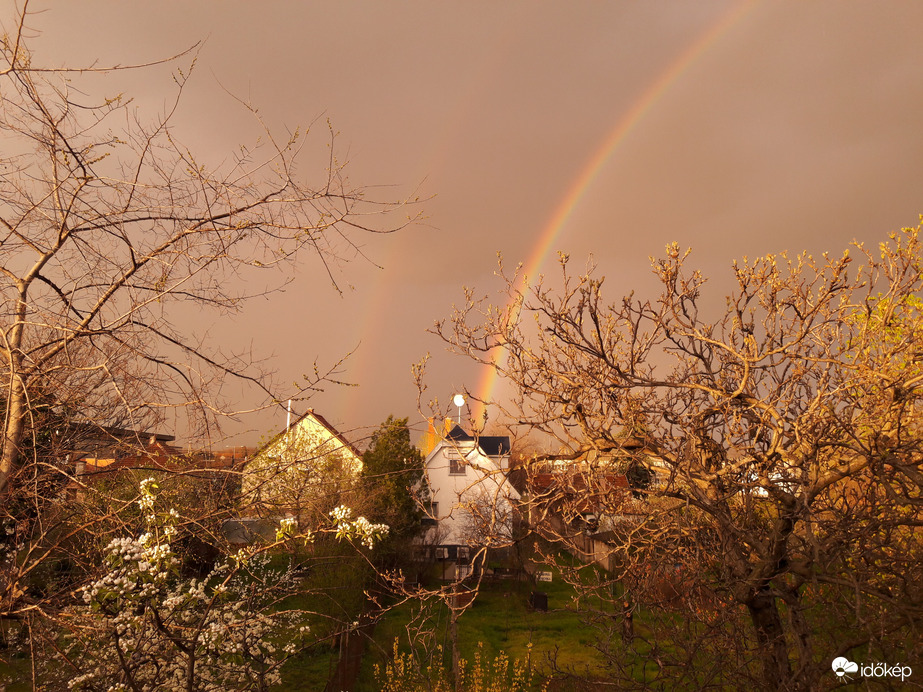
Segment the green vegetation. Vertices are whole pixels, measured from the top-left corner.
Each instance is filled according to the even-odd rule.
[[[23,650],[5,651],[3,658],[0,662],[0,688],[10,692],[26,692],[32,689],[31,679],[32,675],[32,668],[27,651]]]
[[[518,663],[535,672],[535,685],[556,670],[565,670],[591,679],[606,677],[606,659],[595,646],[599,634],[587,624],[586,615],[575,611],[576,590],[562,578],[559,571],[553,570],[552,582],[533,585],[529,582],[510,580],[485,580],[472,604],[458,619],[459,654],[470,669],[478,656],[484,668],[504,656],[510,661],[510,676]],[[381,688],[374,669],[378,665],[379,675],[393,658],[395,640],[401,654],[411,653],[408,632],[415,638],[414,654],[418,663],[447,671],[451,670],[450,644],[448,640],[449,610],[443,601],[422,602],[411,600],[393,608],[376,626],[374,638],[363,661],[358,689],[371,691]],[[532,590],[542,591],[548,598],[548,612],[534,611],[529,605],[529,595]],[[605,611],[604,603],[595,599],[593,606]]]
[[[297,593],[284,600],[278,608],[301,611],[304,615],[304,623],[309,629],[298,643],[302,648],[281,667],[282,683],[273,689],[283,691],[322,690],[336,668],[340,652],[338,634],[344,624],[357,621],[365,604],[364,590],[371,579],[371,570],[367,561],[348,546],[336,541],[324,540],[314,544],[309,568]],[[297,564],[297,556],[285,556],[284,563],[291,559]]]
[[[395,418],[391,414],[372,436],[368,450],[363,454],[362,489],[364,496],[363,510],[371,521],[389,525],[389,533],[378,546],[375,553],[376,564],[385,571],[403,566],[411,551],[410,542],[421,531],[423,514],[418,499],[422,502],[427,499],[423,480],[423,457],[420,451],[411,444],[407,418]]]

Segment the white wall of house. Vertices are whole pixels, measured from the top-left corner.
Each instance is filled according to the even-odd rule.
[[[338,486],[347,487],[357,479],[362,470],[362,461],[356,450],[318,415],[309,411],[288,429],[275,437],[246,464],[242,485],[246,499],[263,513],[299,515],[321,492],[329,493]]]
[[[464,546],[503,545],[512,536],[514,502],[520,499],[519,494],[507,480],[508,456],[490,457],[478,448],[474,441],[442,440],[425,459],[425,468],[431,496],[431,513],[437,524],[430,528],[425,540],[427,544],[437,546]]]

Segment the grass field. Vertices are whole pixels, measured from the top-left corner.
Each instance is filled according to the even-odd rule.
[[[458,619],[459,652],[470,668],[478,653],[482,661],[494,661],[502,652],[512,663],[517,661],[535,671],[537,679],[546,677],[552,671],[552,660],[557,667],[590,678],[605,676],[605,659],[595,647],[600,634],[572,609],[575,591],[554,571],[552,581],[535,586],[526,581],[504,580],[484,581],[473,604]],[[449,611],[443,602],[406,603],[394,608],[378,624],[363,662],[358,689],[371,692],[380,689],[380,679],[376,681],[375,664],[381,671],[393,655],[395,639],[401,652],[410,652],[409,633],[417,629],[428,632],[417,640],[416,653],[433,652],[447,671],[451,669],[451,645],[448,626]],[[538,612],[529,607],[529,594],[539,588],[548,596],[548,612]]]

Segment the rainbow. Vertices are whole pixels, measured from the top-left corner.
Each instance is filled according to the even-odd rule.
[[[521,273],[526,281],[535,279],[548,257],[556,240],[597,176],[622,142],[676,81],[722,36],[756,6],[757,2],[751,1],[736,6],[723,15],[719,20],[677,57],[620,118],[574,180],[541,233],[527,260],[523,264]],[[499,348],[493,365],[487,368],[485,374],[473,393],[475,397],[486,404],[491,401],[498,378],[498,373],[505,363],[506,351]],[[512,308],[512,300],[507,309]]]

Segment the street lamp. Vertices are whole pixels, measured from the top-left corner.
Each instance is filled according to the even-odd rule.
[[[461,394],[456,394],[453,399],[454,404],[458,407],[458,424],[460,427],[461,421],[461,408],[465,403],[465,397]]]

